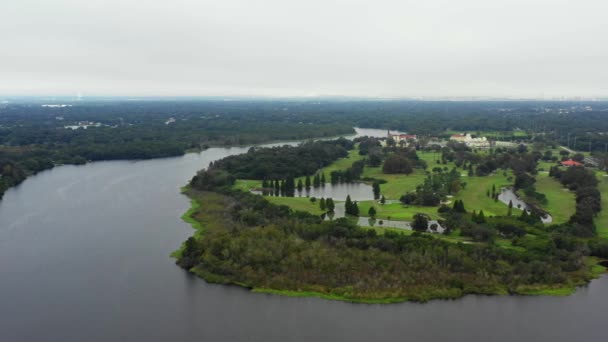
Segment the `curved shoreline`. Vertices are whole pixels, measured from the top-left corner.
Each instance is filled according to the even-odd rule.
[[[458,299],[468,295],[486,295],[555,296],[567,296],[573,294],[580,287],[587,285],[594,279],[599,279],[608,269],[600,264],[600,259],[588,257],[587,263],[592,275],[590,279],[573,284],[558,287],[550,286],[526,286],[515,289],[509,289],[504,286],[488,288],[441,289],[431,288],[427,291],[421,291],[419,295],[404,297],[379,297],[370,296],[369,298],[351,297],[335,293],[327,293],[305,290],[274,289],[261,287],[233,281],[223,276],[210,273],[195,267],[188,271],[209,283],[216,284],[237,286],[248,289],[252,292],[279,295],[291,297],[314,297],[323,299],[365,304],[387,304],[407,302],[427,302],[431,300],[437,300]],[[181,217],[183,221],[189,223],[195,231],[194,237],[203,238],[205,228],[202,223],[192,217],[202,205],[188,193],[188,185],[181,189],[182,194],[186,195],[190,200],[191,206]],[[184,244],[170,255],[177,259],[181,254]],[[335,290],[340,293],[340,288]]]

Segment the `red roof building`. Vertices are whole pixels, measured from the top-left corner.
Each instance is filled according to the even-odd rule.
[[[578,166],[583,166],[583,164],[579,162],[575,161],[571,159],[561,162],[562,167],[563,166],[569,167]]]

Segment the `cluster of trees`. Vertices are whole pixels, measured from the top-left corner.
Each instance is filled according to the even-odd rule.
[[[277,180],[277,179],[269,181],[265,179],[262,181],[262,190],[265,195],[269,195],[291,197],[295,197],[296,185],[294,177],[289,176],[283,180]],[[302,191],[302,185],[300,180],[297,185],[298,191]]]
[[[322,198],[319,201],[319,206],[321,210],[326,212],[329,213],[333,213],[335,209],[335,204],[332,198],[326,198],[328,199]]]
[[[593,236],[595,233],[594,219],[602,209],[601,204],[601,194],[597,186],[598,181],[593,172],[582,167],[570,167],[564,171],[557,167],[552,167],[550,171],[550,176],[554,177],[571,190],[576,191],[576,210],[569,223],[569,229],[573,234],[581,236]]]
[[[407,193],[400,197],[400,201],[405,204],[413,204],[427,206],[438,206],[442,199],[446,198],[447,195],[453,195],[459,192],[462,188],[463,184],[460,180],[460,173],[455,169],[453,169],[449,172],[438,172],[428,175],[423,184],[417,186],[416,191]]]
[[[345,213],[348,215],[355,216],[359,216],[360,211],[359,210],[358,205],[356,201],[352,201],[350,195],[347,195],[347,197],[345,203]]]
[[[414,170],[414,168],[418,168],[427,169],[427,163],[419,158],[414,148],[402,148],[392,147],[394,148],[387,147],[385,153],[387,156],[382,167],[385,174],[411,174]]]
[[[0,199],[2,198],[6,190],[24,181],[28,175],[34,174],[44,170],[52,168],[54,164],[52,160],[45,156],[44,151],[37,149],[13,149],[10,151],[3,151],[0,146]]]
[[[226,170],[239,179],[255,179],[259,180],[270,179],[284,179],[291,177],[309,176],[314,174],[321,168],[340,158],[347,157],[349,149],[353,148],[353,142],[346,139],[342,138],[334,140],[307,142],[294,147],[287,145],[267,148],[252,148],[246,153],[225,158],[215,162],[209,167]],[[320,184],[320,175],[315,184]]]
[[[336,170],[331,172],[330,174],[331,184],[344,183],[349,183],[360,179],[365,167],[365,160],[360,160],[353,162],[351,166],[345,170]]]

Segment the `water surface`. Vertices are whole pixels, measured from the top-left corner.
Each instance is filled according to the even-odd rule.
[[[178,192],[197,170],[226,155],[247,152],[245,148],[213,148],[198,154],[189,154],[182,157],[133,162],[125,161],[98,162],[80,166],[64,166],[43,172],[8,191],[0,205],[0,342],[165,341],[433,341],[466,342],[477,341],[604,341],[607,335],[604,324],[608,298],[608,277],[597,280],[570,297],[499,297],[469,296],[455,301],[435,301],[425,304],[407,303],[387,305],[354,304],[311,298],[295,298],[252,293],[239,287],[208,284],[177,267],[169,255],[194,231],[178,217],[189,208],[189,200]]]

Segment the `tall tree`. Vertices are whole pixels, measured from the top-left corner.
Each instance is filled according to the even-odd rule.
[[[332,198],[328,198],[326,201],[326,207],[328,212],[334,212],[335,206],[334,202]]]
[[[317,173],[314,177],[313,181],[313,185],[316,189],[317,188],[319,187],[321,183],[320,179],[320,175]]]
[[[377,213],[375,208],[372,206],[371,206],[368,211],[368,213],[369,217],[374,218],[375,218],[376,214]]]
[[[373,187],[374,199],[376,199],[376,200],[380,198],[380,186],[379,182],[375,181],[374,180],[372,187]]]

